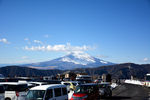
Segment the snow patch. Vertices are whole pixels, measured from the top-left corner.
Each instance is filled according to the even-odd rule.
[[[89,55],[86,53],[79,51],[81,52],[77,51],[79,52],[75,52],[71,54],[76,58],[88,61],[89,62],[93,62],[94,63],[95,62],[94,58]]]
[[[102,61],[99,62],[106,64],[108,63],[108,62],[100,60]]]
[[[64,57],[61,58],[60,61],[67,62],[71,62],[77,64],[86,65],[91,63],[95,63],[96,62],[94,58],[94,57],[91,56],[86,53],[85,53],[81,51],[77,51],[73,52]]]
[[[61,61],[67,62],[71,62],[75,64],[88,65],[85,63],[78,62],[67,57],[64,58],[62,58]]]

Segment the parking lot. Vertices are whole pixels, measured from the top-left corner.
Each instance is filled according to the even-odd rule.
[[[112,91],[112,97],[110,98],[103,98],[100,100],[150,100],[150,89],[149,88],[137,85],[126,84],[122,84],[120,85]]]
[[[136,85],[123,83],[114,88],[110,87],[112,90],[112,96],[107,95],[103,96],[100,96],[100,98],[91,97],[93,98],[91,99],[93,100],[98,100],[96,99],[100,100],[98,99],[103,100],[149,100],[150,96],[150,89],[144,86]],[[28,85],[29,88],[33,87],[30,85],[37,86],[48,84],[49,83],[39,82],[29,82]],[[71,99],[72,96],[75,91],[75,90],[72,89],[75,87],[69,86],[70,87],[66,86],[66,89],[71,92],[68,93],[68,99]],[[93,87],[88,89],[88,86],[85,87],[83,93],[85,90],[86,92],[84,94],[88,92],[89,92],[90,96],[93,92],[91,91],[97,91],[94,89],[92,90]],[[68,83],[66,82],[68,81],[64,82],[56,81],[60,84],[63,83],[65,85],[64,83]],[[81,93],[82,91],[81,92],[80,87],[77,91],[76,89],[76,93],[77,92]],[[25,89],[22,89],[26,91],[26,93],[29,92]],[[21,84],[25,83],[23,82],[19,83]],[[99,90],[100,88],[102,86],[99,86]],[[53,81],[50,82],[53,84],[52,82],[55,82]],[[15,99],[10,99],[13,100],[17,100]],[[62,99],[57,99],[60,100],[64,100]],[[16,95],[18,95],[17,93],[16,91]],[[92,100],[90,99],[88,99],[86,100]],[[69,83],[71,83],[71,82],[67,82]],[[7,81],[6,83],[8,84]],[[17,83],[12,83],[15,84]],[[89,83],[92,84],[94,83]],[[106,82],[105,84],[107,84]],[[10,89],[12,89],[11,87]],[[100,94],[102,95],[102,93]],[[20,100],[22,100],[21,98]]]

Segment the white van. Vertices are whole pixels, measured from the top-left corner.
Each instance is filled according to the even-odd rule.
[[[37,86],[32,88],[28,91],[26,100],[68,100],[68,94],[67,89],[65,85],[57,84],[52,84],[50,85],[45,85]]]
[[[4,95],[5,89],[4,91],[4,86],[0,84],[0,100],[4,100]]]
[[[0,83],[4,85],[5,89],[5,95],[4,93],[5,100],[25,100],[28,88],[27,84],[23,83],[13,82],[2,82],[4,83]]]

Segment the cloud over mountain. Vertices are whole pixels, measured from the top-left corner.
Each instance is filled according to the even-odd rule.
[[[65,52],[71,52],[82,51],[86,51],[92,49],[92,47],[90,46],[85,45],[81,46],[73,46],[69,43],[65,44],[61,44],[55,45],[49,45],[35,46],[30,46],[32,47],[26,46],[25,45],[24,50],[33,51],[50,51]],[[36,42],[38,42],[37,40]]]

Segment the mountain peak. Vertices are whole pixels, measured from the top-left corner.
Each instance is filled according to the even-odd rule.
[[[86,53],[79,51],[81,52],[72,52],[65,56],[60,59],[60,61],[66,62],[70,62],[76,64],[86,65],[90,63],[94,63],[95,61],[94,57],[91,56]]]

